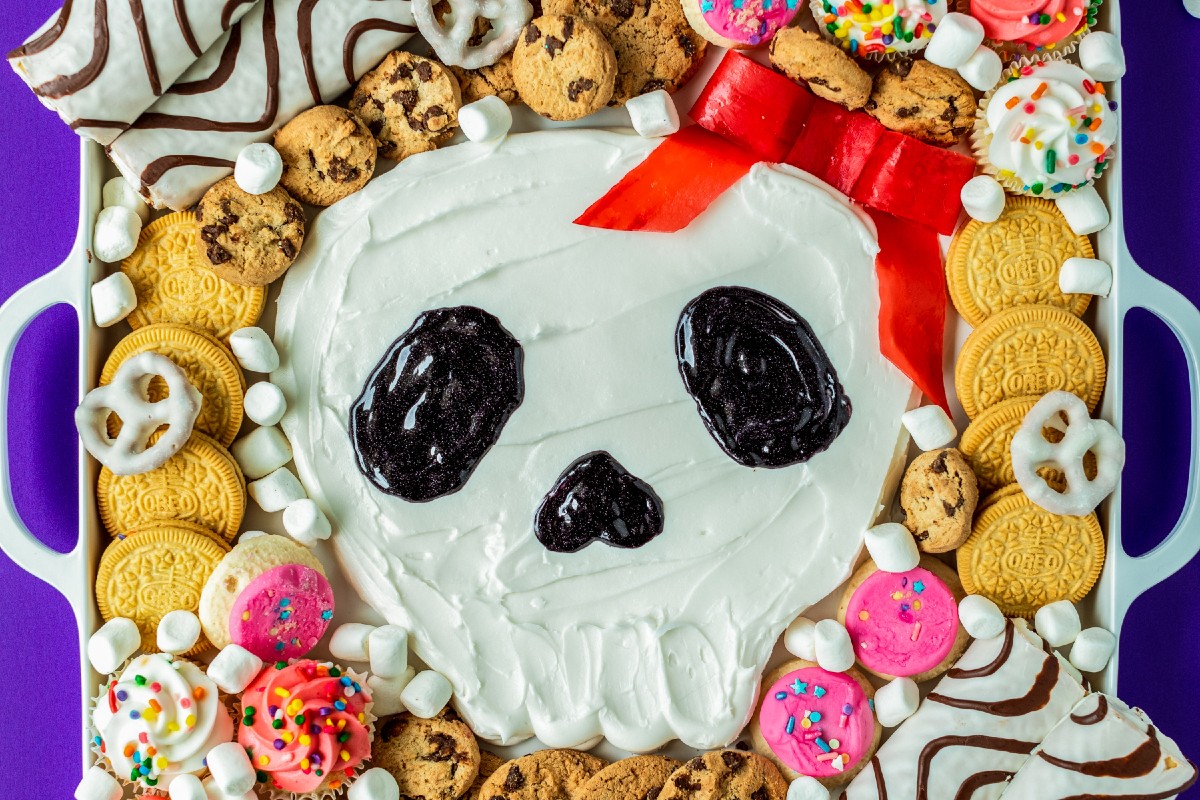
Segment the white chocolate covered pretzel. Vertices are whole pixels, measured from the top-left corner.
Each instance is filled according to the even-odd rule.
[[[469,69],[476,69],[494,64],[514,47],[522,30],[532,17],[533,10],[528,0],[447,0],[451,11],[440,21],[434,11],[435,0],[413,0],[411,8],[418,29],[444,63]],[[483,19],[490,23],[490,29],[480,42],[476,37],[476,19]]]

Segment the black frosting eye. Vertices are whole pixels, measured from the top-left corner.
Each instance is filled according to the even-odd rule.
[[[597,540],[616,547],[635,548],[646,544],[662,532],[664,523],[662,501],[649,485],[629,472],[606,451],[594,451],[573,462],[560,476],[537,510],[535,521],[535,535],[547,549],[557,552],[575,552]]]
[[[718,287],[700,294],[684,308],[676,327],[676,353],[682,379],[712,437],[731,459],[744,466],[776,468],[803,462],[828,448],[850,421],[851,404],[838,381],[837,373],[809,324],[795,311],[774,297],[743,287]]]
[[[461,490],[524,397],[523,352],[520,345],[493,315],[471,305],[426,311],[393,343],[371,373],[350,412],[350,433],[359,470],[380,490],[416,503],[430,500]]]

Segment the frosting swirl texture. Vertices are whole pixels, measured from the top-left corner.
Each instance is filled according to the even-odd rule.
[[[970,14],[980,21],[988,38],[1002,42],[1021,42],[1036,49],[1057,43],[1067,38],[1077,31],[1086,20],[1090,0],[970,0]]]
[[[877,4],[864,0],[813,0],[814,16],[830,35],[834,36],[843,48],[856,55],[902,53],[924,49],[948,9],[948,0],[893,0]]]

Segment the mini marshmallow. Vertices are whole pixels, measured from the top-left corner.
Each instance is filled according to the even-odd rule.
[[[256,143],[244,147],[237,156],[234,172],[235,181],[242,190],[253,195],[260,195],[272,191],[278,184],[282,176],[283,164],[281,156],[273,146],[267,143]]]
[[[828,789],[815,778],[807,775],[800,775],[790,783],[785,800],[830,800],[831,795]]]
[[[1061,194],[1056,199],[1057,208],[1062,212],[1073,232],[1078,235],[1087,235],[1098,232],[1108,226],[1110,217],[1107,207],[1093,185],[1087,185]]]
[[[1095,31],[1085,36],[1078,46],[1078,55],[1082,68],[1098,81],[1113,81],[1122,77],[1126,71],[1126,66],[1124,50],[1118,38],[1109,32]]]
[[[236,741],[221,743],[208,752],[206,763],[217,789],[228,795],[241,796],[252,790],[256,781],[255,771],[243,746]]]
[[[401,702],[408,711],[418,718],[429,719],[441,712],[452,698],[452,687],[448,680],[441,674],[431,670],[427,670],[417,674],[405,687],[401,693]]]
[[[1107,297],[1111,291],[1113,279],[1112,267],[1106,262],[1098,259],[1071,257],[1064,262],[1059,274],[1059,287],[1062,292],[1067,293],[1089,294],[1103,297]]]
[[[292,503],[306,497],[305,490],[297,477],[287,467],[281,467],[265,477],[251,483],[247,487],[249,494],[265,512],[272,513],[283,510]]]
[[[1006,200],[1004,189],[995,178],[987,175],[979,175],[966,182],[960,192],[960,198],[966,212],[973,219],[987,223],[995,222],[1004,211]]]
[[[1092,627],[1081,631],[1076,638],[1071,649],[1069,660],[1071,665],[1083,672],[1094,673],[1102,671],[1109,663],[1117,643],[1116,637],[1108,630],[1097,627]]]
[[[969,84],[978,91],[987,92],[994,88],[1000,80],[1003,68],[1000,56],[993,49],[981,45],[976,50],[965,62],[958,67],[958,73]]]
[[[957,69],[972,57],[983,42],[984,32],[982,24],[971,16],[956,12],[950,12],[940,21],[924,52],[927,60],[936,65],[949,69]]]
[[[1183,4],[1186,11],[1192,16],[1196,18],[1200,18],[1200,0],[1183,0]]]
[[[287,438],[278,427],[259,427],[231,445],[231,452],[246,477],[255,480],[263,477],[285,465],[292,460],[292,450]]]
[[[170,800],[207,800],[207,796],[200,778],[190,773],[179,775],[172,779],[168,787],[168,793]]]
[[[805,617],[798,617],[787,628],[784,635],[785,648],[795,657],[812,662],[816,660],[815,642],[814,638],[816,623]]]
[[[220,650],[209,666],[207,674],[220,689],[228,694],[240,694],[263,669],[263,661],[255,655],[239,645],[231,643]]]
[[[350,785],[347,795],[348,800],[400,800],[400,791],[397,780],[386,770],[376,766],[363,772]]]
[[[101,261],[109,263],[119,262],[131,255],[137,247],[142,225],[140,217],[132,210],[119,206],[112,206],[102,210],[98,215],[93,234],[92,253]]]
[[[207,800],[259,800],[258,795],[252,790],[242,795],[229,795],[220,790],[215,784],[211,776],[204,779],[203,784]]]
[[[920,701],[918,685],[911,678],[898,677],[877,690],[873,701],[877,719],[883,727],[894,727],[899,725],[917,711]]]
[[[150,209],[143,198],[131,184],[122,177],[118,176],[106,182],[102,190],[102,208],[123,207],[137,214],[143,225],[149,221]]]
[[[278,386],[267,381],[261,381],[250,386],[245,394],[243,407],[247,417],[260,426],[269,427],[275,425],[282,419],[287,407],[286,401],[282,391]]]
[[[486,96],[476,101],[465,105],[459,110],[458,117],[459,126],[465,136],[473,142],[488,142],[500,140],[507,135],[512,125],[512,114],[508,105],[497,96]]]
[[[817,664],[822,668],[831,672],[845,672],[855,664],[855,656],[849,633],[843,625],[832,619],[817,621],[814,631],[814,646]]]
[[[394,625],[384,625],[373,630],[369,635],[368,649],[370,666],[370,672],[384,678],[395,678],[404,674],[408,667],[408,633],[404,628]]]
[[[958,604],[959,620],[962,625],[969,635],[976,639],[989,639],[1000,635],[1004,632],[1006,624],[1006,618],[995,602],[988,598],[981,595],[968,595]]]
[[[371,633],[375,630],[375,626],[359,623],[345,623],[334,630],[329,643],[329,649],[332,656],[340,661],[347,661],[361,663],[369,662],[369,642]],[[383,716],[377,712],[377,716]]]
[[[198,641],[201,633],[201,624],[196,614],[189,610],[183,609],[178,609],[165,614],[159,622],[156,634],[156,642],[159,649],[163,652],[174,655],[178,655],[192,649]]]
[[[309,499],[301,499],[291,503],[285,508],[282,521],[285,531],[298,542],[310,548],[318,541],[328,540],[332,531],[330,522],[324,513],[315,502]]]
[[[866,531],[864,541],[871,558],[881,571],[892,573],[902,573],[916,568],[920,560],[920,554],[914,537],[904,525],[890,522],[878,525]]]
[[[664,137],[680,130],[680,122],[677,109],[669,93],[661,88],[632,98],[625,104],[630,116],[632,126],[639,135],[646,138]]]
[[[141,634],[133,620],[121,617],[117,617],[108,621],[89,638],[87,646],[87,654],[90,662],[96,672],[105,675],[115,672],[118,667],[139,650],[141,642]]]
[[[91,297],[94,322],[98,327],[105,328],[115,324],[126,318],[137,306],[136,292],[128,276],[122,272],[116,272],[91,286]]]
[[[931,404],[910,410],[902,416],[902,422],[917,446],[924,451],[934,450],[947,446],[958,436],[958,432],[952,420],[940,406]]]
[[[1034,623],[1036,631],[1051,647],[1058,648],[1073,643],[1081,631],[1081,622],[1077,609],[1070,601],[1061,600],[1042,607],[1035,612]]]
[[[245,327],[233,332],[229,338],[229,345],[244,370],[252,372],[269,373],[279,369],[280,359],[277,349],[267,333],[259,327]]]
[[[119,782],[110,774],[99,766],[93,766],[85,772],[74,793],[75,800],[120,800],[123,795],[123,789]]]
[[[404,690],[416,675],[415,669],[410,666],[399,678],[385,678],[373,675],[369,676],[367,680],[367,685],[370,691],[373,705],[373,713],[381,717],[388,716],[404,712],[405,708],[401,699]]]

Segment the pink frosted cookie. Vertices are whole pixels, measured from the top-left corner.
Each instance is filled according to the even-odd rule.
[[[314,647],[327,630],[334,612],[334,597],[329,583],[321,573],[307,566],[290,564],[273,568],[256,577],[238,596],[232,607],[229,620],[230,636],[232,640],[265,661],[286,661],[304,656]]]
[[[882,729],[876,720],[872,705],[874,689],[862,674],[853,669],[843,673],[829,672],[810,662],[795,659],[782,665],[763,678],[763,692],[750,728],[756,750],[773,761],[790,780],[800,775],[812,776],[830,787],[848,781],[868,762],[878,746]]]
[[[964,593],[956,575],[938,559],[925,556],[916,568],[902,573],[880,571],[871,560],[862,565],[850,579],[840,604],[838,618],[848,630],[859,665],[868,672],[888,680],[901,676],[923,681],[940,675],[961,655],[968,642],[968,635],[959,623],[958,604]]]
[[[690,25],[707,40],[719,46],[736,49],[749,49],[767,44],[778,31],[790,24],[800,10],[798,0],[683,0],[683,7]]]

